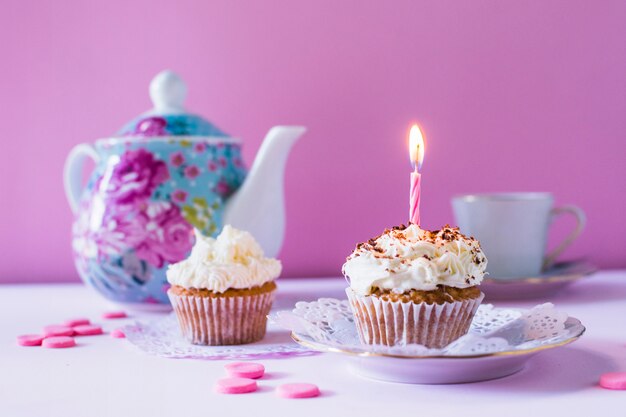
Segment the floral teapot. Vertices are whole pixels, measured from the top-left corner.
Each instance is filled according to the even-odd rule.
[[[115,137],[97,140],[94,145],[80,144],[71,151],[65,164],[64,183],[68,200],[75,215],[72,242],[75,264],[82,279],[108,298],[117,302],[147,304],[168,304],[165,272],[168,264],[180,261],[188,255],[194,242],[193,227],[210,236],[218,234],[225,223],[252,232],[268,256],[276,256],[283,242],[285,223],[283,178],[287,157],[293,144],[306,130],[302,126],[276,126],[269,131],[248,174],[242,162],[240,141],[229,136],[201,117],[185,112],[182,105],[186,94],[186,84],[172,71],[163,71],[151,81],[150,92],[154,108],[125,125]],[[82,167],[87,158],[93,159],[96,166],[84,188],[81,183]]]

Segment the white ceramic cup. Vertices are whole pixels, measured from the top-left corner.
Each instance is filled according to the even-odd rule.
[[[581,233],[586,221],[585,213],[579,208],[571,205],[553,207],[554,199],[550,193],[530,192],[483,194],[455,196],[452,200],[453,211],[458,225],[463,233],[474,237],[480,241],[483,250],[488,260],[487,270],[491,279],[502,279],[536,276],[553,264],[556,259]],[[551,253],[545,254],[548,231],[552,220],[559,215],[565,213],[571,214],[576,218],[577,226]]]

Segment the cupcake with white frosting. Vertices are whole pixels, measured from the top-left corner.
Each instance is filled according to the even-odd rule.
[[[192,344],[211,345],[235,345],[255,342],[263,338],[266,331],[266,317],[270,310],[276,285],[274,281],[281,273],[281,264],[278,260],[264,257],[262,249],[250,233],[238,230],[226,225],[217,238],[206,237],[196,230],[196,242],[189,257],[185,260],[169,266],[167,272],[167,279],[172,286],[167,292],[178,319],[183,334]]]
[[[413,224],[391,228],[379,236],[359,244],[346,261],[341,270],[351,285],[346,291],[352,307],[358,332],[362,342],[366,344],[380,344],[389,346],[419,344],[432,348],[441,348],[467,333],[474,315],[484,296],[478,287],[484,277],[487,261],[478,241],[460,233],[458,229],[447,226],[437,231],[426,231]]]

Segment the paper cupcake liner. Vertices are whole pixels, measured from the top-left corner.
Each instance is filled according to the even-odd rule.
[[[349,287],[346,291],[355,317],[355,324],[362,344],[377,344],[391,346],[413,344],[420,344],[430,348],[442,348],[467,333],[477,309],[484,297],[482,292],[479,298],[440,304],[434,304],[392,301],[387,301],[375,296],[361,296],[354,293]]]
[[[170,290],[168,295],[178,319],[183,336],[192,344],[217,346],[222,345],[234,345],[252,343],[262,339],[266,332],[267,315],[269,314],[273,300],[273,291],[253,295],[237,296],[184,296],[175,294]]]

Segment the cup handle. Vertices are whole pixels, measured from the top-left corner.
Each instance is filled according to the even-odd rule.
[[[64,187],[67,199],[71,208],[74,213],[77,211],[80,197],[83,188],[82,181],[82,171],[86,158],[90,158],[97,163],[99,159],[99,155],[93,146],[86,144],[79,144],[71,150],[66,160],[64,167]]]
[[[544,257],[543,266],[543,270],[545,270],[551,266],[562,252],[577,239],[584,229],[586,222],[586,216],[583,210],[576,206],[570,205],[553,208],[550,213],[552,221],[558,216],[562,214],[571,214],[576,218],[577,224],[573,231],[554,249]]]

